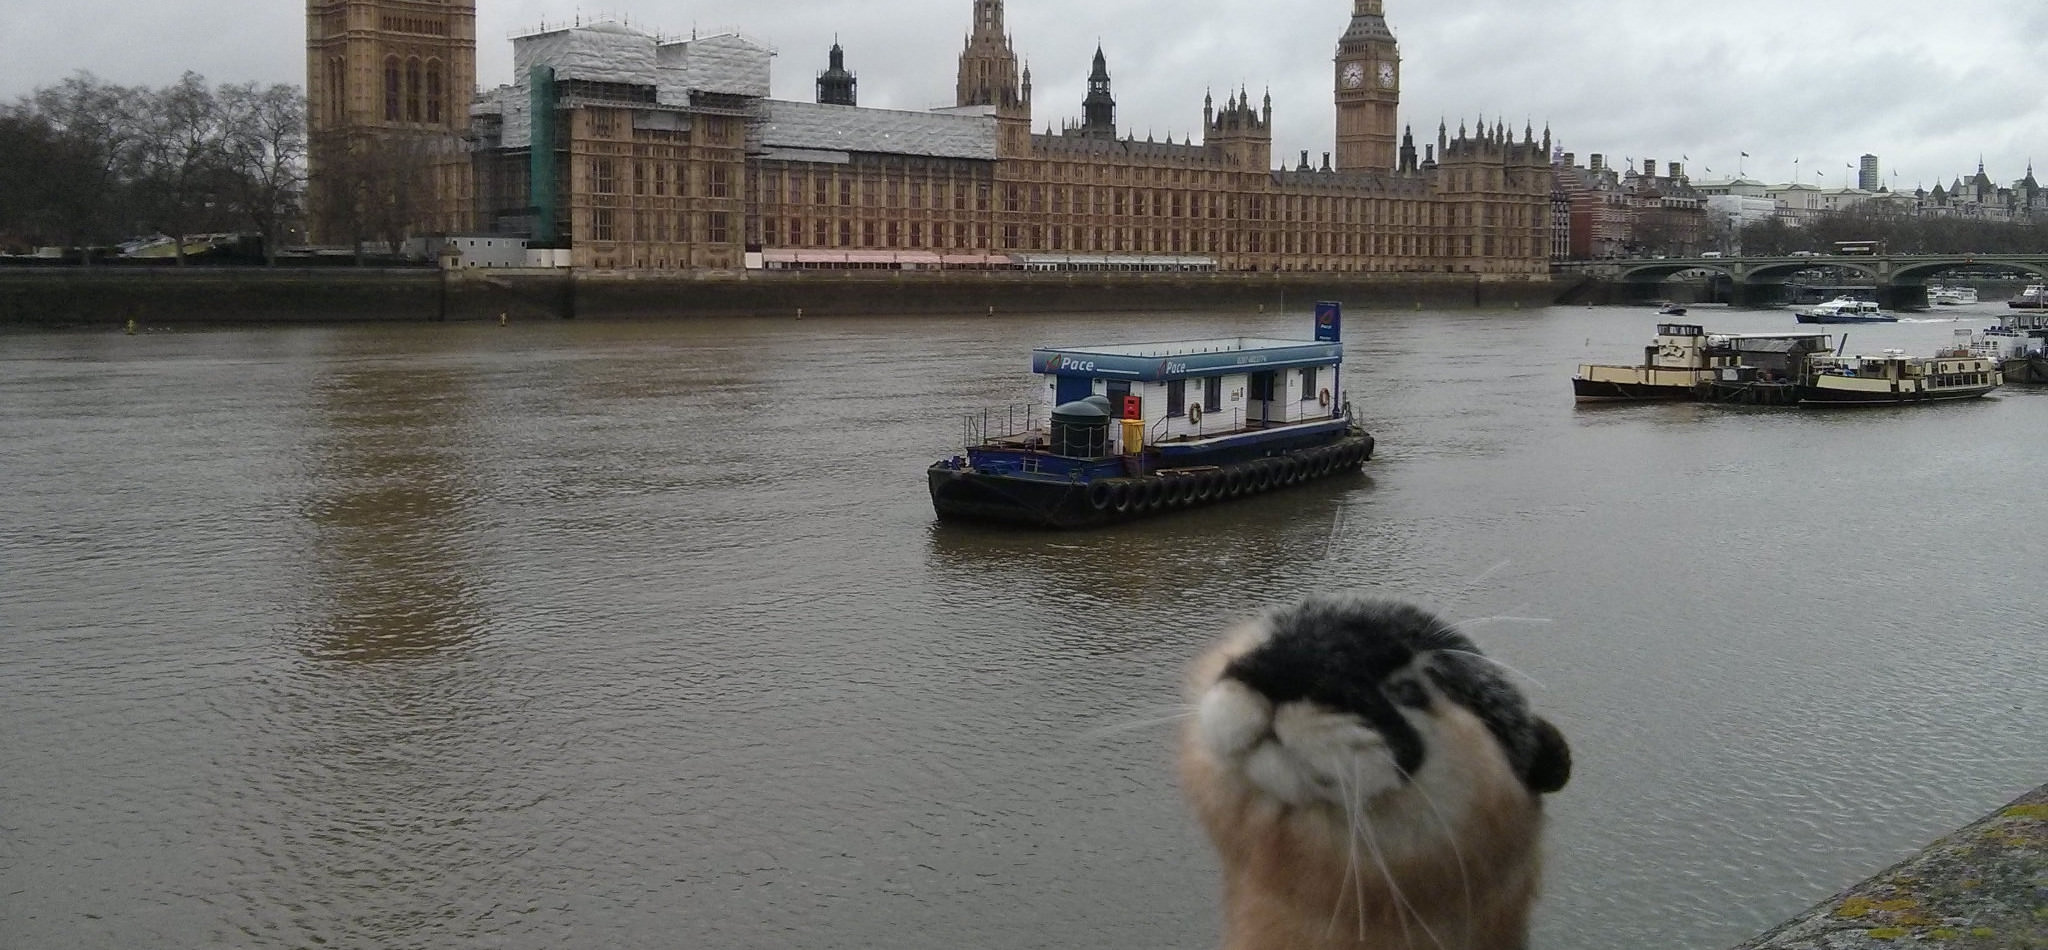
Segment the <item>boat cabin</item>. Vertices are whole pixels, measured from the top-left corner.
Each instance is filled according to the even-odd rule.
[[[1109,405],[1108,454],[1134,454],[1147,446],[1205,440],[1233,434],[1336,419],[1343,415],[1342,342],[1230,337],[1169,342],[1041,348],[1032,352],[1032,371],[1045,377],[1047,407],[1055,414],[1092,397],[1104,397]]]

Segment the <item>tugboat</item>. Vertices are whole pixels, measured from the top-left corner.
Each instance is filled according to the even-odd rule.
[[[1809,355],[1828,352],[1832,346],[1828,334],[1817,332],[1770,334],[1710,334],[1698,324],[1659,324],[1656,339],[1645,348],[1641,364],[1581,364],[1572,381],[1575,400],[1582,402],[1630,402],[1664,400],[1692,400],[1787,405],[1797,401],[1796,381]]]
[[[1374,438],[1359,425],[1342,385],[1341,306],[1328,301],[1316,304],[1314,340],[1233,338],[1035,349],[1031,371],[1048,378],[1047,426],[1039,427],[1037,405],[998,419],[988,412],[969,419],[965,451],[928,467],[928,486],[937,517],[1061,529],[1090,527],[1277,490],[1343,472],[1356,471],[1375,449]]]

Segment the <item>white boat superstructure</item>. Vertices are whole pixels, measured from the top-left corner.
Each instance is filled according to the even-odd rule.
[[[1979,300],[1978,294],[1975,288],[1966,286],[1953,286],[1933,285],[1928,288],[1929,303],[1939,306],[1964,306],[1977,304]]]
[[[1863,300],[1844,295],[1801,312],[1796,315],[1797,322],[1815,324],[1897,322],[1897,317],[1885,311],[1874,301]]]
[[[1978,398],[1999,388],[2004,380],[1997,360],[1953,347],[1930,357],[1910,357],[1902,349],[1886,349],[1875,355],[1819,357],[1810,363],[1811,372],[1800,391],[1801,405],[1892,405]]]

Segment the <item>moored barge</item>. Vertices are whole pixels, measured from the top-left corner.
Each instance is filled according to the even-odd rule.
[[[1710,334],[1700,325],[1668,323],[1660,325],[1640,364],[1581,364],[1572,381],[1575,399],[1582,402],[1711,401],[1763,404],[1791,404],[1797,400],[1796,380],[1810,355],[1831,350],[1830,335],[1820,332],[1744,334]]]
[[[1355,472],[1373,454],[1374,440],[1357,421],[1342,380],[1341,309],[1334,303],[1317,304],[1314,340],[1232,338],[1036,349],[1031,370],[1046,378],[1045,425],[1038,424],[1040,407],[970,419],[964,452],[928,467],[928,486],[936,514],[943,520],[973,520],[1049,528],[1090,527],[1277,490],[1343,472]]]

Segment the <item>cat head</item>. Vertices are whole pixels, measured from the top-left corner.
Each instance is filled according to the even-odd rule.
[[[1531,711],[1524,696],[1470,640],[1434,615],[1404,604],[1356,597],[1320,597],[1269,612],[1242,627],[1198,666],[1192,686],[1199,709],[1191,738],[1206,754],[1279,803],[1296,806],[1324,802],[1345,807],[1410,785],[1422,777],[1449,773],[1468,778],[1501,761],[1530,797],[1560,790],[1570,777],[1570,750],[1559,729]]]

